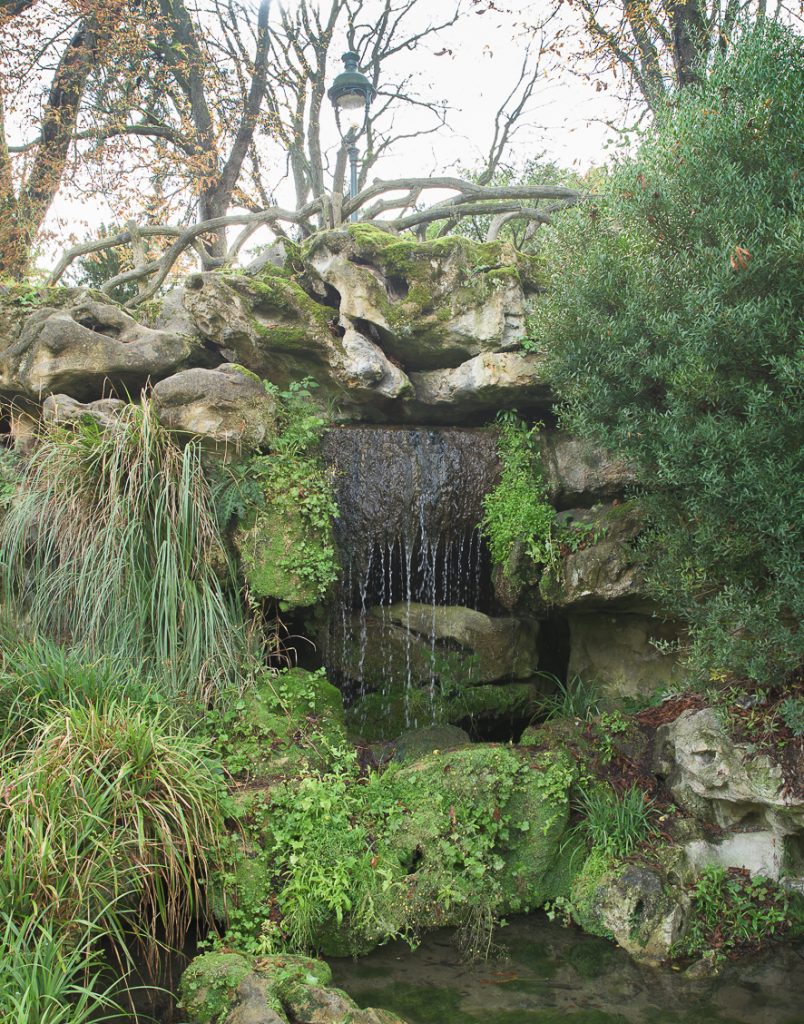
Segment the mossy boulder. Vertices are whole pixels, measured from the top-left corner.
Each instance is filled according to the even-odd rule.
[[[235,1001],[237,991],[242,981],[252,973],[252,963],[250,958],[233,953],[208,953],[193,960],[182,976],[180,987],[181,1003],[190,1024],[223,1024]]]
[[[329,766],[328,751],[345,743],[343,702],[340,692],[321,672],[312,673],[296,668],[264,677],[263,681],[234,702],[228,709],[210,712],[205,721],[205,730],[228,771],[235,777],[249,779],[270,779],[290,777],[314,770],[326,770]]]
[[[636,959],[647,963],[656,963],[669,959],[674,946],[682,936],[689,917],[689,902],[684,890],[674,883],[660,865],[617,861],[594,849],[572,882],[570,897],[571,914],[576,923],[587,933],[613,939]]]
[[[331,574],[335,559],[335,546],[331,523],[322,523],[312,527],[304,513],[303,507],[282,496],[274,500],[268,493],[266,507],[253,509],[236,527],[234,542],[239,555],[243,574],[252,595],[259,598],[274,598],[285,608],[310,607],[322,599],[322,579]],[[323,575],[317,570],[324,567]]]
[[[441,751],[447,751],[469,746],[471,742],[469,735],[462,729],[449,725],[440,725],[408,730],[400,735],[396,741],[394,752],[394,760],[401,762],[415,761],[431,753]]]
[[[327,963],[301,955],[281,954],[256,958],[233,953],[209,953],[195,958],[182,976],[180,989],[182,1004],[189,1024],[404,1024],[401,1018],[387,1011],[363,1010],[342,990],[331,987],[332,975]]]

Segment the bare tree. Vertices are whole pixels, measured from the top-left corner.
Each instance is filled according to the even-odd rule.
[[[185,227],[149,225],[140,229],[131,224],[123,232],[73,247],[64,254],[50,277],[49,284],[57,284],[74,260],[99,252],[137,244],[141,238],[175,239],[160,257],[117,275],[102,285],[108,294],[121,285],[134,281],[148,283],[126,305],[135,306],[157,294],[179,258],[205,235],[221,232],[230,227],[242,228],[224,258],[214,260],[214,265],[234,264],[247,241],[261,228],[268,226],[278,235],[285,235],[285,225],[298,227],[303,234],[310,234],[324,222],[326,227],[337,227],[355,213],[363,223],[370,223],[393,233],[417,230],[438,222],[455,225],[466,219],[479,217],[490,218],[493,238],[498,232],[497,217],[518,218],[537,224],[549,223],[553,213],[584,198],[578,190],[560,185],[541,185],[493,187],[449,177],[376,180],[339,206],[333,204],[326,194],[313,199],[299,209],[285,209],[274,206],[259,211],[235,213]],[[411,209],[427,191],[455,193],[427,207]],[[546,200],[548,205],[534,206],[533,200]]]

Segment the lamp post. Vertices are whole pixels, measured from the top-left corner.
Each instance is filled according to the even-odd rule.
[[[343,54],[344,70],[335,79],[327,93],[334,108],[337,127],[350,161],[350,198],[355,198],[358,190],[358,153],[357,140],[367,126],[370,105],[376,94],[376,90],[367,77],[358,70],[359,54],[353,50]],[[352,124],[344,135],[340,115],[345,112],[355,112],[363,110],[362,125]],[[353,212],[350,219],[356,222],[358,213]]]

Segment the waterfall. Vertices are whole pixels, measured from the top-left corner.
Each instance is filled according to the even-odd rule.
[[[438,679],[445,674],[445,658],[455,672],[457,651],[449,652],[437,636],[438,609],[448,606],[488,612],[494,606],[488,550],[478,528],[483,512],[483,497],[498,481],[499,469],[494,432],[480,429],[346,426],[330,430],[323,441],[324,455],[333,472],[338,515],[334,530],[343,566],[324,639],[324,661],[330,674],[353,701],[369,692],[404,692],[406,726],[421,724],[421,692],[427,692],[432,710]],[[410,707],[416,697],[418,712]]]

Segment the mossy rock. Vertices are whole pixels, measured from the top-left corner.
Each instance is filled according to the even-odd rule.
[[[188,1024],[223,1024],[235,1000],[237,990],[241,983],[253,970],[251,959],[236,953],[207,953],[194,959],[183,974],[180,985],[181,1005],[187,1017]]]
[[[257,511],[237,527],[235,544],[240,555],[242,570],[252,595],[256,597],[277,599],[284,608],[310,607],[322,599],[321,585],[316,575],[309,567],[334,561],[335,549],[331,526],[313,531],[297,507],[293,508],[290,502],[284,501],[278,504],[269,503],[266,509]]]
[[[296,668],[266,678],[225,711],[211,712],[205,725],[211,742],[227,769],[233,776],[253,779],[268,778],[292,778],[313,770],[328,770],[327,750],[346,744],[342,695],[320,672],[312,673]]]
[[[401,762],[415,761],[434,752],[454,750],[471,745],[470,736],[462,729],[449,725],[441,725],[409,730],[401,734],[395,744],[394,760]]]
[[[617,867],[617,861],[598,850],[593,850],[585,860],[582,867],[572,881],[570,893],[571,915],[576,924],[589,934],[612,939],[612,932],[605,926],[602,908],[602,900],[611,874]]]
[[[537,756],[528,765],[528,771],[508,805],[507,812],[512,824],[502,884],[506,893],[508,909],[518,911],[536,908],[560,894],[557,890],[568,885],[565,875],[571,870],[560,865],[567,852],[560,846],[570,819],[570,789],[577,778],[576,766],[568,754],[561,752],[548,752]]]

